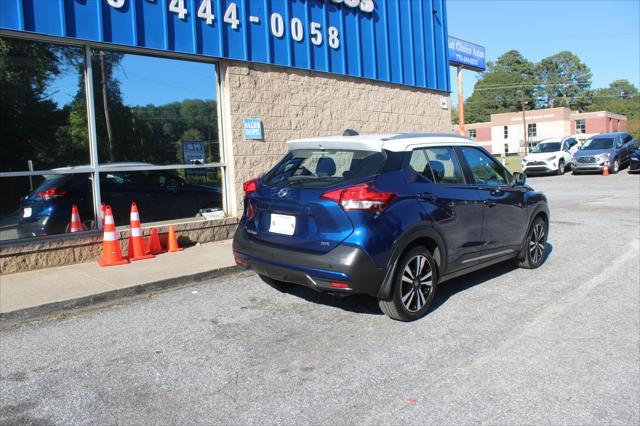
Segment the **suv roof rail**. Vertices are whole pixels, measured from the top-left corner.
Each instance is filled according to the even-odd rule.
[[[436,137],[452,137],[459,138],[465,140],[470,140],[468,137],[456,134],[448,133],[402,133],[383,139],[384,140],[390,140],[411,139],[415,138]]]

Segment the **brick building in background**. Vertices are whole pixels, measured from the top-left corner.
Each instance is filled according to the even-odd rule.
[[[527,130],[527,140],[532,147],[545,138],[575,135],[582,140],[594,134],[627,130],[627,116],[604,111],[579,113],[573,112],[568,108],[562,107],[527,111],[525,115]],[[490,122],[473,123],[465,124],[466,135],[474,139],[496,155],[507,154],[516,154],[524,151],[524,129],[522,112],[492,114]]]

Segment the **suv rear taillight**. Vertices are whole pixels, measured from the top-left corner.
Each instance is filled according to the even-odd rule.
[[[50,188],[44,191],[37,193],[36,196],[45,200],[48,200],[56,198],[62,197],[68,194],[68,190],[63,190],[53,187],[55,188]]]
[[[385,209],[395,196],[394,192],[384,192],[376,190],[369,183],[355,185],[341,189],[330,191],[322,195],[321,198],[330,200],[336,202],[345,210],[368,210],[381,211]]]
[[[258,179],[254,178],[243,183],[243,189],[245,193],[245,196],[247,196],[256,191],[257,191],[258,187]]]

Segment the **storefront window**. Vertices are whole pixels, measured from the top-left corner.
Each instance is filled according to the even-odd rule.
[[[89,164],[89,148],[86,121],[86,110],[83,71],[83,48],[26,41],[0,37],[0,121],[2,125],[2,136],[0,140],[0,172],[36,170],[45,170],[60,167]]]
[[[101,174],[100,183],[101,197],[104,203],[109,204],[112,208],[115,221],[117,226],[128,225],[131,203],[135,202],[140,212],[141,220],[145,223],[179,219],[199,218],[205,209],[222,209],[222,192],[221,173],[219,168],[193,168],[178,170],[155,170],[133,171],[119,170]]]
[[[193,159],[184,159],[182,141],[198,141],[203,147],[203,158],[197,159],[199,164],[218,162],[220,158],[217,121],[215,65],[209,64],[99,50],[92,50],[94,94],[100,163],[139,162],[156,165],[181,164],[193,164]]]
[[[0,37],[0,121],[2,134],[0,138],[0,198],[0,241],[24,237],[51,235],[64,232],[71,216],[71,206],[76,200],[68,190],[56,185],[46,188],[47,184],[55,181],[53,173],[63,173],[75,167],[87,167],[89,163],[89,146],[83,71],[84,57],[84,48],[36,42]],[[84,213],[87,229],[94,227],[94,214],[91,208]],[[88,206],[92,206],[92,194],[90,184],[81,197],[88,197]],[[30,176],[14,176],[20,172],[36,171]],[[56,175],[59,183],[62,175]]]
[[[0,196],[4,199],[11,194],[16,187],[26,188],[10,205],[2,204],[2,215],[0,219],[0,241],[21,238],[43,237],[66,233],[70,231],[71,218],[73,205],[77,206],[80,218],[79,222],[84,230],[96,229],[93,208],[93,198],[90,173],[79,174],[53,174],[44,176],[22,177],[6,177],[0,178],[1,190]]]
[[[112,205],[117,225],[128,225],[130,204],[137,202],[144,223],[200,218],[205,211],[222,210],[224,176],[218,132],[216,67],[210,64],[108,51],[0,37],[0,121],[2,128],[0,149],[0,241],[56,235],[69,232],[72,206],[77,206],[84,230],[100,229],[99,206],[101,202]],[[87,104],[93,98],[97,139],[91,140]],[[85,90],[85,70],[91,70],[93,90]],[[92,165],[90,158],[91,145],[98,158],[98,165]],[[94,178],[102,191],[99,197],[93,193]],[[84,63],[89,54],[92,59],[90,64]]]

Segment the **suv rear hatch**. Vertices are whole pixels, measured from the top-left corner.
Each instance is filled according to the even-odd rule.
[[[293,249],[322,253],[330,251],[347,238],[354,230],[352,223],[340,204],[325,194],[364,181],[378,173],[386,161],[385,152],[339,149],[319,149],[293,149],[270,171],[261,178],[245,183],[245,209],[242,224],[254,238],[268,243]]]

